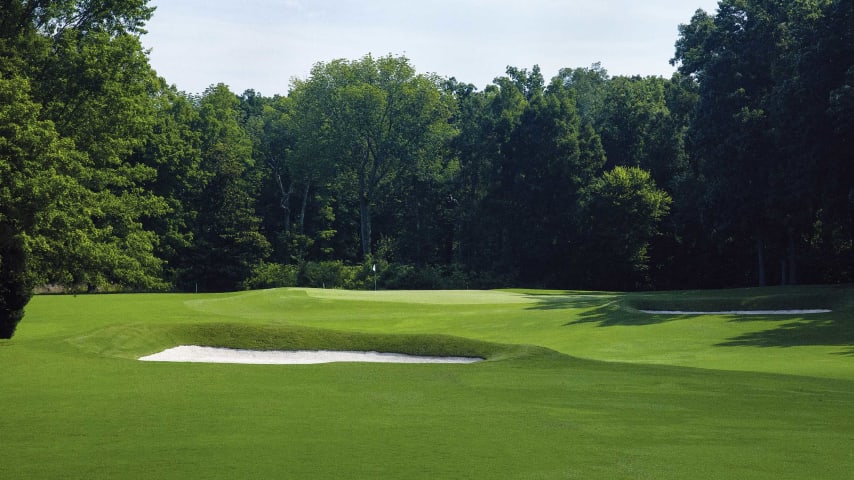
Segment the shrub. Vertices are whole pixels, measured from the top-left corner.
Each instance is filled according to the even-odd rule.
[[[463,269],[457,265],[444,266],[440,265],[432,265],[416,266],[405,264],[388,264],[381,272],[379,283],[383,289],[441,290],[456,289],[466,289],[470,287],[470,278]]]
[[[297,286],[298,270],[298,266],[283,264],[261,262],[253,267],[249,277],[241,283],[244,289],[258,289]]]
[[[319,288],[334,288],[357,289],[364,288],[365,283],[360,274],[363,269],[363,266],[348,266],[339,260],[334,261],[307,262],[303,265],[300,282],[303,286]]]
[[[339,260],[306,262],[298,266],[283,264],[262,262],[253,267],[250,277],[242,283],[243,288],[256,289],[299,286],[317,288],[337,288],[355,290],[373,290],[375,283],[379,289],[390,290],[452,290],[497,288],[513,284],[508,278],[475,273],[468,273],[459,265],[430,265],[418,266],[400,263],[390,263],[384,260],[368,258],[362,265],[347,265]],[[376,271],[372,268],[376,265]]]

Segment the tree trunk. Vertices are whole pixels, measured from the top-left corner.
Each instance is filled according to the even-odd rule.
[[[300,235],[304,235],[304,231],[305,217],[311,182],[308,180],[306,180],[305,187],[303,193],[301,207],[298,221],[299,233]]]
[[[293,180],[289,185],[288,190],[285,189],[277,164],[270,160],[268,164],[272,170],[277,185],[280,191],[281,198],[280,201],[280,206],[283,210],[284,218],[283,217],[285,233],[290,230],[291,222],[291,210],[289,204],[290,196],[293,191]]]
[[[364,196],[360,196],[360,231],[362,247],[363,258],[367,258],[371,253],[371,214],[368,200]]]
[[[767,286],[764,252],[764,240],[759,236],[756,240],[757,251],[758,271],[758,278],[759,286]]]
[[[289,205],[290,199],[290,195],[293,190],[293,183],[291,183],[287,191],[283,189],[281,190],[282,194],[281,204],[279,205],[283,208],[284,214],[284,228],[285,232],[289,232],[291,227],[291,210]],[[281,189],[281,181],[279,181],[280,187]]]
[[[369,183],[367,176],[367,162],[363,162],[359,171],[359,193],[360,229],[360,236],[363,258],[366,259],[371,253],[371,221]],[[372,176],[371,181],[375,178],[376,170],[376,164],[375,162]]]

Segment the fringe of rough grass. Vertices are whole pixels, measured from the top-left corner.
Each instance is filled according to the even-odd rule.
[[[183,344],[227,348],[232,348],[267,351],[272,350],[314,350],[369,351],[425,356],[475,357],[494,360],[518,356],[529,350],[529,347],[493,343],[453,336],[432,334],[373,334],[291,326],[249,325],[230,323],[180,324],[171,327],[169,337]]]

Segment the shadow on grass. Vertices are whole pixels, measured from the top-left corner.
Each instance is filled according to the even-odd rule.
[[[843,316],[835,315],[823,315],[812,318],[784,319],[789,321],[774,328],[757,332],[747,333],[716,345],[718,346],[727,347],[747,346],[756,347],[834,346],[853,347],[845,354],[854,356],[854,321]],[[739,322],[748,321],[748,319],[741,317],[734,320]]]
[[[640,309],[673,309],[723,311],[737,309],[804,309],[806,304],[813,308],[833,308],[833,313],[802,316],[782,315],[728,315],[730,322],[774,322],[778,326],[766,330],[742,334],[715,345],[722,347],[755,346],[764,347],[824,346],[852,347],[839,355],[854,356],[854,320],[849,313],[854,309],[854,303],[849,298],[850,288],[834,287],[808,287],[790,291],[770,288],[739,291],[705,292],[674,292],[627,294],[599,292],[588,294],[569,292],[545,295],[529,294],[528,298],[537,301],[528,310],[578,310],[564,326],[592,323],[600,327],[621,326],[643,326],[660,324],[694,318],[697,314],[644,314]]]
[[[528,295],[527,298],[537,302],[526,309],[533,310],[549,310],[572,309],[579,309],[590,308],[604,305],[613,302],[619,296],[612,294],[585,294],[581,295],[567,294],[551,294],[547,295]]]
[[[690,317],[685,315],[660,315],[643,313],[631,308],[627,308],[621,305],[620,301],[614,301],[607,304],[580,313],[576,319],[565,324],[565,326],[587,323],[598,323],[598,327],[625,326],[644,326],[660,324],[684,319]]]
[[[630,305],[625,294],[602,292],[586,292],[581,294],[569,293],[559,294],[529,295],[528,298],[537,302],[526,309],[530,310],[548,311],[553,310],[582,310],[574,315],[574,319],[563,326],[587,323],[599,323],[598,327],[621,326],[643,326],[675,321],[689,317],[684,315],[665,315],[647,314],[639,311]]]

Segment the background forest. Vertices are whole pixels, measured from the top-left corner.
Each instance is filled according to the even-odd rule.
[[[72,289],[214,291],[296,285],[355,288],[449,288],[516,286],[587,289],[677,289],[772,284],[851,282],[854,272],[854,2],[844,0],[722,0],[715,14],[699,11],[680,28],[672,62],[679,70],[672,78],[610,76],[601,65],[565,69],[549,80],[537,68],[510,68],[482,90],[458,80],[419,73],[407,58],[393,55],[318,63],[307,78],[292,80],[289,95],[266,97],[252,90],[237,94],[221,83],[198,95],[181,92],[153,72],[139,38],[153,12],[145,0],[12,0],[0,4],[0,316],[0,334],[10,337],[35,286],[58,284]]]

